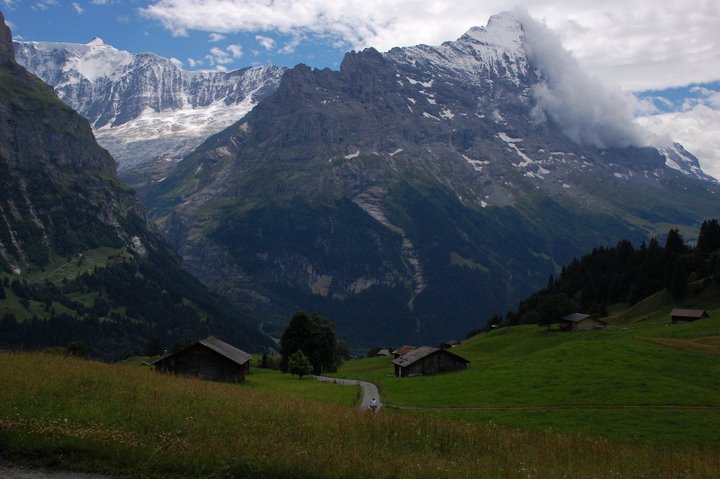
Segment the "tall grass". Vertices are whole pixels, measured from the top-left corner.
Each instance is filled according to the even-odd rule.
[[[216,383],[157,374],[149,370],[103,364],[43,354],[0,354],[0,453],[6,457],[23,458],[61,467],[140,477],[327,478],[407,477],[489,478],[720,477],[720,456],[715,449],[669,448],[592,439],[580,436],[522,431],[423,417],[412,417],[388,412],[373,414],[359,412],[356,408],[285,397],[247,386]]]

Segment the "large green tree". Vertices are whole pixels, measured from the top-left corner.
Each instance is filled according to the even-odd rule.
[[[281,338],[282,358],[282,371],[288,371],[288,365],[289,357],[297,351],[302,350],[312,365],[314,375],[326,372],[333,372],[337,370],[338,356],[337,352],[338,344],[334,323],[328,319],[321,316],[316,313],[309,315],[305,312],[299,311],[294,314]]]

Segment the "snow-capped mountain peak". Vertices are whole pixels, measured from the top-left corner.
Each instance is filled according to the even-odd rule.
[[[515,15],[505,12],[490,17],[487,27],[473,27],[460,38],[459,41],[471,42],[479,46],[496,46],[508,52],[521,52],[523,45],[523,33],[522,22]]]
[[[113,154],[122,169],[132,165],[158,159],[179,159],[199,145],[203,140],[238,120],[260,100],[276,88],[284,69],[272,66],[247,68],[230,72],[190,72],[182,70],[171,60],[149,53],[134,54],[111,47],[98,37],[85,44],[46,42],[14,42],[17,61],[54,88],[59,97],[89,120],[95,131],[99,142]]]

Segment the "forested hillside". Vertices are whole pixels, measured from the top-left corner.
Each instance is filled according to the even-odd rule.
[[[601,247],[593,249],[591,253],[575,259],[561,270],[557,278],[551,276],[546,287],[519,303],[517,310],[493,316],[485,328],[535,323],[548,325],[559,321],[562,316],[579,311],[600,316],[607,315],[608,306],[618,303],[634,304],[652,294],[665,289],[681,304],[684,297],[690,293],[700,291],[711,282],[720,281],[720,224],[717,219],[707,219],[700,228],[696,246],[689,246],[678,229],[672,229],[667,233],[663,245],[656,237],[636,248],[629,240],[622,240],[613,247]],[[471,331],[471,335],[478,331]]]
[[[133,191],[117,177],[115,160],[96,143],[88,122],[57,98],[50,87],[15,63],[10,33],[0,12],[0,281],[0,348],[34,348],[75,344],[95,358],[116,359],[141,352],[151,339],[157,338],[167,347],[186,339],[194,340],[212,333],[242,348],[256,351],[271,343],[247,315],[242,315],[182,269],[178,258],[145,215],[145,211]]]

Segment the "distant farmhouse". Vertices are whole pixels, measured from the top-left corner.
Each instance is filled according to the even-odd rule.
[[[245,377],[249,372],[251,355],[214,337],[210,336],[152,363],[159,371],[188,376],[195,376],[205,379],[235,383],[244,381]]]
[[[395,371],[395,376],[399,377],[403,377],[437,373],[442,372],[466,369],[469,361],[462,357],[447,350],[433,347],[421,346],[393,360]]]
[[[398,358],[406,354],[415,349],[415,347],[413,346],[406,345],[392,351],[392,353],[391,353],[394,358]]]
[[[671,322],[674,324],[680,324],[689,322],[710,317],[706,310],[682,309],[676,309],[671,310]]]
[[[384,348],[377,351],[376,356],[387,357],[393,356],[390,350],[386,348]]]
[[[577,332],[575,331],[585,331],[603,328],[607,326],[607,323],[601,320],[595,318],[588,314],[576,313],[572,313],[562,318],[560,326],[562,330]]]

